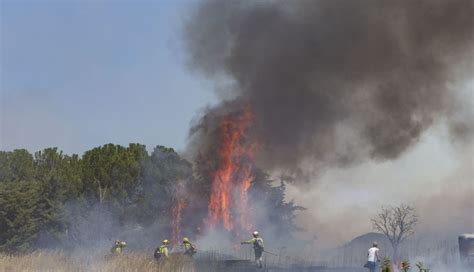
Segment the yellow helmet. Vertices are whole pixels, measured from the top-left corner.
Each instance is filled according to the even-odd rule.
[[[165,239],[164,241],[163,239],[163,244],[166,245],[170,242],[169,241]]]
[[[125,247],[127,245],[125,241],[120,241],[119,244],[120,246]]]
[[[183,242],[189,242],[189,238],[188,237],[184,237],[183,240]]]

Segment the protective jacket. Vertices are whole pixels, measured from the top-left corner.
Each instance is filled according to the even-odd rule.
[[[162,245],[161,247],[160,245],[159,251],[162,257],[169,257],[169,253],[168,248],[166,245]]]
[[[255,251],[256,252],[263,252],[264,250],[264,246],[263,239],[259,237],[258,237],[242,242],[242,244],[252,244]]]
[[[123,250],[123,249],[126,245],[126,242],[124,241],[117,241],[113,244],[115,245],[111,248],[111,252],[114,254],[121,254]]]

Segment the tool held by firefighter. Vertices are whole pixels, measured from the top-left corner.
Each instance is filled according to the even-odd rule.
[[[184,249],[184,255],[191,257],[193,257],[193,255],[197,253],[197,248],[190,242],[188,237],[184,237],[183,240],[182,245]]]
[[[159,260],[164,258],[168,258],[169,256],[169,251],[168,249],[169,241],[165,239],[163,241],[161,246],[155,249],[154,256],[155,259]]]
[[[264,247],[263,239],[260,237],[258,231],[253,232],[253,238],[249,240],[246,241],[242,241],[241,244],[252,244],[254,249],[255,259],[257,267],[262,268],[263,268],[263,252],[265,252]]]
[[[111,249],[112,254],[117,255],[121,254],[126,246],[127,245],[125,241],[116,240],[114,243],[113,247]]]

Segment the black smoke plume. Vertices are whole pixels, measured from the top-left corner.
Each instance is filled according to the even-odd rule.
[[[224,103],[209,109],[191,131],[193,140],[208,145],[215,142],[213,129],[222,116],[250,105],[256,117],[252,133],[261,144],[258,162],[263,167],[296,171],[304,164],[318,169],[327,166],[346,166],[368,158],[379,160],[394,159],[416,143],[424,131],[440,120],[452,123],[457,132],[465,134],[472,130],[472,122],[454,120],[451,116],[458,116],[457,83],[472,77],[474,44],[474,0],[376,0],[238,1],[204,1],[199,3],[186,24],[186,44],[188,49],[190,66],[216,82],[216,89]]]

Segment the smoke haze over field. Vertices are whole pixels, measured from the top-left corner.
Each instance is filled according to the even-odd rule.
[[[209,109],[193,131],[193,136],[201,142],[214,142],[208,128],[213,126],[215,117],[250,104],[256,115],[255,136],[262,144],[258,163],[263,167],[299,173],[305,165],[316,170],[327,167],[337,167],[360,163],[369,158],[379,161],[396,158],[416,143],[424,131],[439,120],[447,120],[458,135],[465,135],[472,131],[472,123],[456,117],[459,106],[454,83],[468,77],[473,68],[473,28],[474,8],[471,0],[437,1],[337,1],[204,1],[198,7],[187,25],[186,35],[191,67],[217,81],[219,95],[228,102],[223,106]]]
[[[473,164],[474,150],[472,144],[466,147],[464,152],[454,151],[449,143],[445,140],[439,126],[422,137],[419,145],[396,160],[379,163],[368,162],[357,166],[344,169],[333,169],[326,172],[308,186],[288,186],[288,198],[297,200],[297,203],[308,208],[297,222],[308,231],[310,235],[316,234],[319,238],[317,242],[319,246],[331,247],[343,244],[354,237],[372,229],[370,218],[374,216],[382,205],[397,205],[404,203],[414,206],[421,218],[415,233],[433,241],[446,240],[454,243],[459,233],[468,233],[474,231],[474,207]]]

